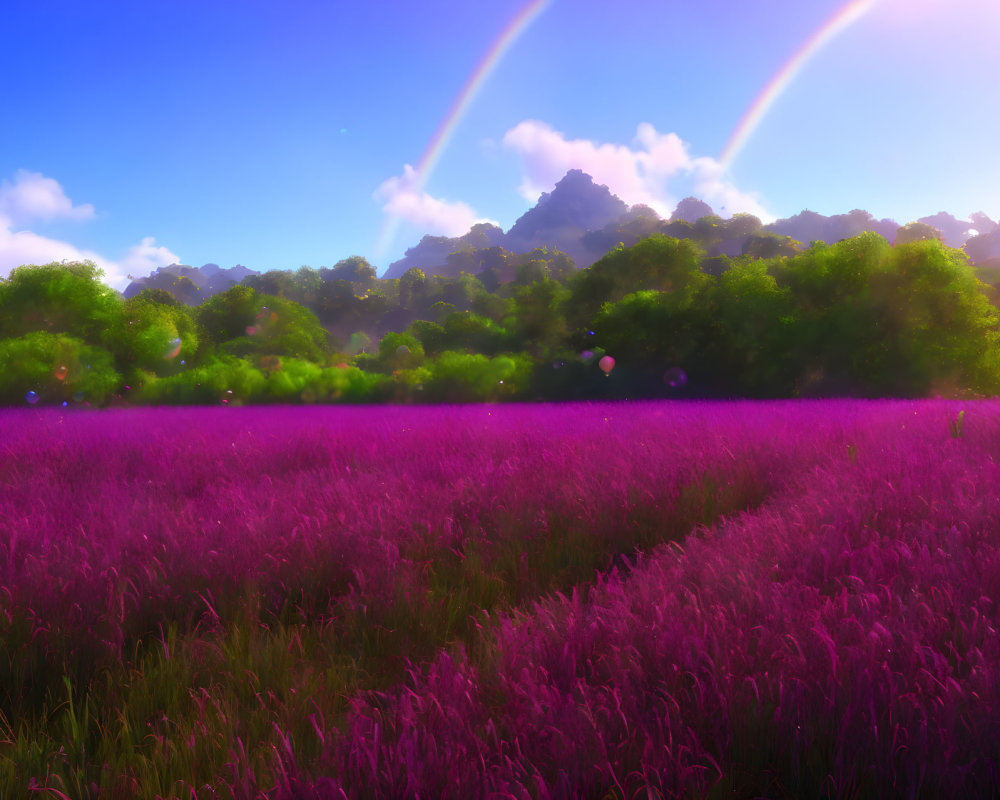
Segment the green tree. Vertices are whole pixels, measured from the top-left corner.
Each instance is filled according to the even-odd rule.
[[[16,337],[0,340],[0,402],[9,405],[22,405],[32,401],[46,405],[64,402],[75,405],[84,402],[103,406],[122,386],[122,376],[115,370],[112,355],[103,348],[86,344],[79,339],[68,335],[36,331]]]
[[[122,315],[111,337],[111,349],[127,378],[139,381],[133,370],[149,371],[160,375],[171,374],[181,369],[181,361],[191,361],[200,350],[200,334],[192,313],[188,308],[174,301],[170,305],[158,301],[161,294],[146,290],[124,302]],[[170,293],[158,290],[168,297]]]
[[[321,269],[320,274],[324,281],[345,280],[355,285],[359,292],[372,287],[376,279],[377,273],[375,269],[365,258],[355,255],[337,262],[331,269]]]
[[[407,331],[419,340],[426,354],[430,356],[437,355],[447,347],[448,334],[443,326],[434,322],[423,320],[416,320],[408,327]]]
[[[775,274],[780,285],[788,288],[796,322],[784,331],[789,352],[799,376],[796,392],[808,395],[870,395],[877,392],[872,383],[872,376],[880,372],[885,376],[901,366],[886,349],[886,324],[872,291],[873,282],[891,269],[888,259],[891,249],[885,239],[876,233],[868,232],[830,246],[817,245],[800,255],[776,265]]]
[[[682,368],[693,384],[703,390],[712,385],[712,377],[702,356],[705,325],[701,299],[693,293],[644,290],[627,295],[616,303],[606,303],[592,323],[596,332],[595,343],[615,359],[614,377],[622,389],[644,396],[654,396],[665,393],[664,375],[670,368]]]
[[[1000,314],[991,304],[964,253],[944,246],[936,237],[895,246],[890,256],[890,269],[876,288],[881,315],[886,322],[893,358],[903,357],[909,367],[906,384],[900,387],[910,394],[927,395],[951,393],[968,390],[991,395],[1000,392],[1000,374],[996,367],[1000,359]]]
[[[6,280],[0,282],[0,338],[17,337],[35,331],[43,331],[54,334],[66,333],[89,344],[108,345],[109,331],[115,328],[122,312],[122,296],[99,280],[104,273],[91,262],[60,263],[53,263],[41,266],[31,265],[15,268]]]
[[[318,362],[324,361],[329,354],[327,335],[314,313],[291,300],[260,294],[249,286],[237,285],[224,292],[209,298],[196,309],[196,318],[201,326],[207,340],[234,356],[290,356]]]
[[[704,366],[711,372],[703,378],[720,393],[728,395],[767,397],[789,396],[795,387],[795,366],[790,356],[791,331],[794,318],[789,289],[779,287],[775,278],[768,273],[765,262],[741,259],[720,275],[719,282],[706,293]]]
[[[292,273],[286,270],[273,269],[258,275],[248,275],[242,280],[242,285],[253,289],[260,294],[264,294],[273,296],[294,298],[298,294],[296,282]]]
[[[494,355],[514,348],[514,342],[509,332],[492,319],[470,312],[455,312],[446,317],[441,328],[441,337],[434,349],[438,352],[445,349],[450,350],[481,353],[487,355]],[[426,331],[433,336],[434,331]]]
[[[444,351],[430,367],[430,379],[425,385],[425,393],[429,399],[439,402],[479,402],[512,397],[529,384],[532,371],[531,361],[522,355],[498,356],[492,359],[484,355]]]
[[[605,302],[618,302],[627,294],[645,290],[664,291],[697,291],[712,280],[699,270],[704,254],[694,242],[656,234],[629,248],[621,246],[610,252],[586,269],[578,272],[569,283],[570,294],[566,302],[566,317],[571,328],[585,327]]]
[[[515,303],[512,330],[518,348],[537,358],[547,358],[554,350],[565,346],[568,336],[568,327],[564,307],[570,292],[555,280],[543,279],[526,286],[518,287],[514,296]]]
[[[919,222],[912,222],[897,229],[894,245],[899,245],[906,244],[918,241],[931,240],[943,241],[943,235],[939,230],[928,224]]]
[[[771,232],[758,232],[748,236],[742,247],[742,254],[754,259],[770,259],[793,256],[802,251],[801,244],[788,236],[784,236]]]
[[[424,272],[415,267],[408,270],[399,280],[399,302],[401,307],[408,309],[414,309],[423,304],[427,287],[427,278]]]
[[[423,363],[425,354],[422,344],[413,334],[391,332],[384,335],[379,344],[378,359],[388,372],[418,367]]]
[[[216,345],[245,335],[248,327],[253,325],[256,315],[261,307],[260,294],[250,286],[236,285],[225,291],[212,296],[200,304],[195,311],[196,320],[202,327],[208,341]]]
[[[746,213],[736,213],[724,224],[725,234],[728,237],[747,237],[760,231],[763,227],[760,219],[752,214]]]

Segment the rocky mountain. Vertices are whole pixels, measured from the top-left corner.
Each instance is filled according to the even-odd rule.
[[[427,274],[453,278],[464,271],[474,275],[490,271],[503,276],[518,264],[512,255],[524,256],[539,248],[555,249],[571,257],[577,269],[585,268],[622,242],[627,247],[655,233],[699,240],[709,257],[735,257],[743,253],[774,254],[817,240],[832,243],[872,230],[894,243],[900,224],[891,219],[877,219],[862,209],[828,217],[808,210],[766,225],[751,215],[737,215],[729,220],[718,219],[710,205],[692,196],[680,201],[668,221],[661,218],[652,208],[644,205],[629,206],[578,168],[570,171],[506,232],[496,225],[479,223],[462,237],[425,236],[388,267],[382,278],[398,278],[415,266]],[[241,265],[226,270],[213,263],[197,267],[174,264],[155,270],[151,275],[133,280],[123,293],[128,299],[146,288],[165,288],[186,305],[194,305],[250,276],[263,274]],[[942,212],[917,220],[939,230],[946,245],[965,248],[971,260],[978,265],[1000,269],[1000,225],[979,211],[966,221]]]
[[[789,218],[781,219],[765,226],[765,230],[784,235],[807,245],[812,241],[823,241],[829,244],[869,231],[874,231],[893,243],[900,224],[890,219],[877,220],[868,212],[856,209],[846,214],[833,215],[828,217],[808,210],[803,211]]]
[[[697,198],[693,197],[687,197],[680,201],[670,218],[670,221],[682,220],[692,223],[705,216],[713,215],[714,211],[708,204]]]
[[[435,267],[434,274],[445,276],[452,276],[452,270],[448,269],[448,255],[459,251],[471,249],[477,250],[500,246],[505,237],[501,227],[486,223],[480,223],[472,227],[468,233],[460,237],[449,237],[425,235],[417,245],[406,250],[404,257],[390,264],[382,278],[398,278],[411,268],[416,267],[426,271],[431,264]]]
[[[598,231],[626,216],[630,209],[605,186],[595,184],[591,177],[579,169],[569,171],[555,186],[551,192],[542,194],[535,206],[523,214],[506,233],[496,226],[484,224],[475,225],[466,236],[452,238],[425,236],[418,245],[407,250],[404,258],[390,264],[382,278],[398,278],[413,266],[429,273],[445,276],[457,275],[458,261],[448,261],[448,254],[463,250],[501,247],[509,253],[526,253],[540,247],[555,248],[570,256],[578,268],[587,267],[607,251],[595,240],[584,240],[588,231]]]
[[[259,275],[261,272],[239,265],[225,270],[212,262],[199,267],[193,267],[188,265],[174,264],[158,268],[149,275],[133,279],[123,292],[125,299],[131,298],[146,288],[160,288],[171,292],[177,300],[187,305],[197,305],[206,298],[228,289],[250,275]]]
[[[568,172],[555,186],[551,193],[543,193],[534,207],[520,217],[507,233],[502,244],[510,252],[523,253],[538,247],[555,247],[574,259],[578,268],[587,266],[605,253],[589,249],[581,239],[586,231],[600,229],[627,213],[628,206],[603,185],[596,185],[590,176],[576,168]]]
[[[979,212],[972,217],[973,222],[957,219],[950,214],[942,211],[932,216],[925,216],[916,221],[930,225],[942,233],[944,244],[950,247],[957,248],[963,246],[973,235],[990,233],[996,226],[986,215]]]

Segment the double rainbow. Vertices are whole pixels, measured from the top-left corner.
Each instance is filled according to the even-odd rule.
[[[417,191],[422,190],[462,118],[488,78],[507,51],[552,0],[530,0],[514,16],[492,43],[464,84],[425,149],[415,169],[417,180],[415,187]],[[391,241],[398,227],[399,218],[391,215],[386,217],[376,239],[375,252],[381,254]]]
[[[877,0],[851,0],[842,6],[813,33],[774,74],[743,114],[728,139],[718,159],[724,168],[730,165],[770,109],[804,66],[812,57],[840,33],[867,13],[874,5]]]
[[[810,59],[840,33],[867,13],[878,0],[848,0],[808,38],[776,72],[745,111],[728,138],[718,160],[725,168],[730,165],[777,100]],[[552,0],[529,0],[502,30],[465,82],[425,149],[415,169],[417,191],[422,190],[465,113],[504,55]],[[376,238],[375,253],[380,256],[391,242],[398,228],[399,218],[394,215],[387,215]]]

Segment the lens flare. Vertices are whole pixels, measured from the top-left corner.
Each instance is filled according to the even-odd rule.
[[[664,375],[664,382],[672,388],[680,388],[687,384],[687,374],[680,368],[674,367],[667,370]]]

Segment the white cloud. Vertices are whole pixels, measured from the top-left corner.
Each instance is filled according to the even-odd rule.
[[[754,193],[741,191],[724,179],[724,167],[716,159],[709,157],[700,157],[691,162],[690,172],[693,176],[694,193],[710,205],[720,216],[729,217],[738,212],[750,213],[758,217],[766,224],[774,221],[776,217],[764,209]]]
[[[155,246],[153,237],[145,237],[140,244],[132,246],[120,261],[109,259],[94,251],[78,248],[71,243],[45,237],[30,231],[13,231],[8,227],[0,224],[0,277],[5,277],[16,267],[32,264],[42,265],[54,262],[90,260],[104,271],[103,282],[121,292],[130,283],[129,274],[139,277],[149,274],[157,267],[181,262],[179,257],[163,246]]]
[[[11,226],[19,227],[27,223],[38,220],[45,221],[57,219],[86,220],[94,216],[94,207],[90,204],[74,206],[58,182],[39,173],[21,169],[15,173],[14,183],[4,180],[0,185],[0,223],[6,222]]]
[[[430,233],[454,237],[464,234],[476,223],[490,221],[479,216],[464,202],[450,202],[436,198],[421,189],[419,185],[419,178],[412,166],[406,164],[402,175],[390,178],[383,182],[375,193],[376,199],[384,202],[383,212],[405,220]]]
[[[94,217],[94,208],[89,204],[74,206],[57,181],[25,170],[18,170],[13,183],[6,181],[0,182],[0,277],[6,277],[12,269],[23,265],[70,261],[91,261],[104,271],[103,281],[120,292],[129,284],[128,273],[138,277],[149,273],[157,267],[179,262],[179,258],[164,246],[155,246],[153,237],[144,237],[138,245],[131,246],[120,261],[107,258],[94,251],[80,248],[69,242],[46,237],[29,230],[20,229],[30,220],[87,219]]]
[[[706,157],[692,158],[686,144],[674,133],[660,134],[649,122],[638,125],[633,147],[616,144],[598,143],[585,139],[569,140],[564,134],[537,120],[525,120],[504,134],[503,143],[522,157],[525,169],[519,191],[527,199],[534,202],[543,191],[548,191],[571,169],[581,169],[629,205],[646,204],[666,218],[672,213],[679,199],[670,189],[670,182],[691,184],[693,191],[725,217],[738,212],[751,212],[765,221],[774,220],[753,194],[739,190],[725,179],[723,166],[714,159]]]
[[[14,231],[5,225],[0,225],[0,276],[6,277],[12,269],[22,265],[33,264],[46,264],[56,261],[74,261],[91,260],[104,269],[107,263],[100,255],[92,251],[81,250],[69,243],[44,237],[30,231]]]
[[[117,267],[120,272],[138,277],[149,275],[155,268],[181,262],[179,257],[164,246],[155,246],[155,237],[144,237],[140,244],[132,246],[127,252],[124,258],[118,262]]]

